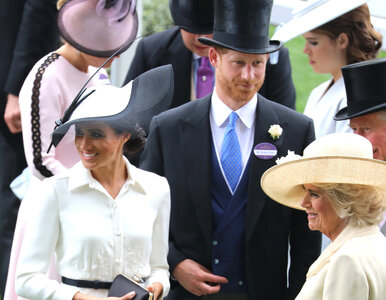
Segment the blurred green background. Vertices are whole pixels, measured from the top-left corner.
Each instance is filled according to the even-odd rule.
[[[303,49],[305,41],[303,37],[300,36],[286,43],[285,45],[289,50],[292,69],[292,76],[295,86],[297,95],[296,106],[298,111],[303,112],[306,103],[309,95],[313,88],[317,87],[320,84],[330,78],[330,74],[319,74],[315,73],[309,63],[307,55],[303,54]],[[172,24],[168,3],[168,0],[143,0],[143,34],[155,30],[169,26]],[[379,57],[386,57],[386,51],[379,52]],[[275,27],[271,25],[270,30],[271,37],[275,28]]]

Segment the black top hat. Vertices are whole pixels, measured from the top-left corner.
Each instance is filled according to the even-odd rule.
[[[386,109],[386,58],[378,59],[365,61],[348,65],[343,67],[342,71],[346,89],[347,99],[347,107],[344,108],[337,112],[334,118],[336,120],[344,120]]]
[[[199,38],[200,42],[207,45],[223,47],[240,52],[255,54],[263,54],[273,52],[281,48],[282,44],[280,41],[269,41],[269,24],[273,0],[214,0],[215,15],[214,20],[213,39],[205,38]]]
[[[213,30],[214,10],[214,5],[213,0],[169,0],[170,11],[175,24],[181,28],[189,32],[197,34],[211,34]]]

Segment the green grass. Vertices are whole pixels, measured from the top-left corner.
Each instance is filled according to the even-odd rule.
[[[289,50],[292,69],[292,76],[294,83],[296,91],[297,96],[296,103],[296,107],[299,112],[303,112],[306,103],[309,95],[313,88],[317,87],[318,85],[332,77],[328,74],[319,74],[315,73],[309,63],[307,55],[303,53],[304,44],[305,42],[304,38],[300,36],[286,43],[285,45]],[[381,57],[386,57],[386,51],[381,51],[378,56]],[[275,28],[271,26],[270,30],[271,34]]]

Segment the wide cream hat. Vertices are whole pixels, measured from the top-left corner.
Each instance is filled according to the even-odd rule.
[[[334,133],[317,139],[304,149],[303,156],[293,154],[278,160],[277,165],[267,170],[263,175],[261,179],[261,185],[264,192],[272,199],[286,206],[302,210],[304,209],[300,205],[305,193],[303,188],[303,184],[321,183],[335,183],[360,184],[379,187],[385,189],[386,187],[386,162],[373,159],[373,149],[371,143],[362,136],[351,133]]]
[[[304,6],[296,8],[292,12],[292,18],[287,23],[280,25],[272,37],[273,40],[278,40],[284,43],[294,38],[319,27],[366,3],[369,0],[309,0],[304,2]]]

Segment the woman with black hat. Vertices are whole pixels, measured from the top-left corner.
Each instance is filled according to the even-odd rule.
[[[82,161],[67,171],[43,181],[39,186],[39,191],[35,191],[36,205],[32,209],[23,242],[16,273],[16,290],[18,295],[31,299],[106,299],[113,279],[119,274],[135,279],[154,294],[154,299],[162,299],[169,291],[169,276],[167,259],[170,204],[169,186],[165,178],[139,169],[130,164],[123,154],[125,149],[136,153],[143,145],[144,137],[152,116],[168,108],[172,97],[173,78],[171,66],[164,66],[145,73],[122,88],[106,85],[86,89],[82,97],[71,105],[52,134],[53,145],[57,146],[66,135],[75,139],[75,145]],[[50,259],[56,253],[56,265],[61,278],[61,282],[50,279],[45,275],[49,267]],[[111,299],[133,299],[135,294],[131,292],[120,298]]]
[[[58,147],[48,150],[50,143],[50,134],[55,125],[55,121],[60,118],[81,87],[107,58],[117,52],[117,56],[130,45],[129,41],[136,38],[138,23],[135,7],[135,1],[97,0],[60,0],[56,3],[59,10],[58,24],[64,43],[60,48],[53,52],[48,54],[35,64],[25,81],[20,93],[20,105],[22,121],[24,148],[29,170],[32,175],[30,186],[35,185],[37,181],[64,171],[74,165],[80,158],[73,141],[66,137]],[[28,208],[24,209],[24,200],[19,213],[14,236],[9,268],[6,290],[6,299],[13,300],[17,298],[14,286],[14,274],[26,224],[29,214]],[[103,85],[110,83],[106,72],[102,68],[90,81],[87,86]],[[113,59],[104,66],[108,67]]]

